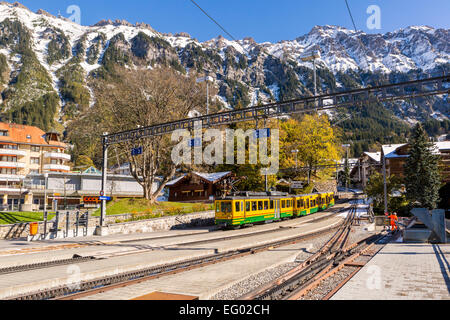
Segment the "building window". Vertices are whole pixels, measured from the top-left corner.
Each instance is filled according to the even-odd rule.
[[[31,146],[31,152],[40,152],[40,147],[38,146]]]
[[[18,145],[0,145],[0,149],[5,149],[18,150]]]
[[[3,162],[17,162],[17,158],[16,157],[8,156],[2,156],[0,159]]]
[[[17,174],[17,169],[5,168],[1,168],[0,170],[0,174],[10,175],[14,175]]]
[[[31,158],[31,164],[40,164],[40,159],[38,158]]]
[[[39,174],[39,170],[30,170],[30,174]]]
[[[0,136],[9,136],[9,132],[7,131],[0,131]]]

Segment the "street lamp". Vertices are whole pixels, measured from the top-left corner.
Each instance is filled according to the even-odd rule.
[[[298,156],[299,150],[292,150],[291,153],[295,154],[296,160],[296,170],[298,170]]]
[[[347,149],[347,154],[346,159],[347,165],[344,169],[345,171],[348,167],[349,163],[348,164],[349,158],[349,148],[352,146],[349,144],[346,144],[342,145],[342,147]],[[348,183],[349,177],[345,176],[345,183],[347,191],[348,191]]]
[[[197,79],[197,83],[207,82],[206,83],[207,93],[207,115],[209,115],[209,82],[213,82],[214,80],[211,76],[207,75],[206,77],[199,78]]]
[[[316,63],[316,59],[320,59],[321,57],[320,51],[316,50],[304,54],[300,57],[303,62],[307,62],[312,61],[313,65],[314,73],[314,92],[315,98],[317,95],[317,80]],[[318,107],[317,104],[317,100],[316,103],[316,108]]]
[[[48,218],[47,207],[47,186],[49,173],[44,173],[44,240],[45,240],[47,233],[47,222]]]

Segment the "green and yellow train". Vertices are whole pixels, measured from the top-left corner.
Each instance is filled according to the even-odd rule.
[[[243,193],[215,201],[215,224],[224,227],[235,227],[260,223],[265,223],[277,221],[288,218],[293,218],[310,215],[320,211],[323,211],[335,205],[334,193],[318,193],[294,196],[286,194],[268,192],[270,193]]]

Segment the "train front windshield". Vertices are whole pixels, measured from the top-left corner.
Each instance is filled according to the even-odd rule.
[[[219,214],[219,212],[224,213],[232,213],[232,202],[230,201],[222,201],[216,204],[216,210]]]

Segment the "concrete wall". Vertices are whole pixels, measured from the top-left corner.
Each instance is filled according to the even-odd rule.
[[[215,214],[213,210],[207,212],[197,213],[153,219],[133,222],[119,223],[114,223],[118,220],[124,220],[129,219],[133,216],[129,214],[111,216],[107,216],[106,222],[109,226],[109,234],[126,234],[162,231],[193,226],[204,226],[213,225]],[[0,239],[12,239],[25,238],[29,236],[30,227],[28,223],[23,224],[9,225],[0,225]],[[89,217],[89,228],[93,230],[99,223],[100,217]],[[66,215],[61,215],[58,228],[62,230],[66,230]],[[75,215],[70,215],[70,230],[75,230]],[[44,222],[39,222],[39,233],[44,233]],[[47,231],[53,228],[54,222],[47,222]],[[81,234],[84,227],[80,226],[79,231]]]

